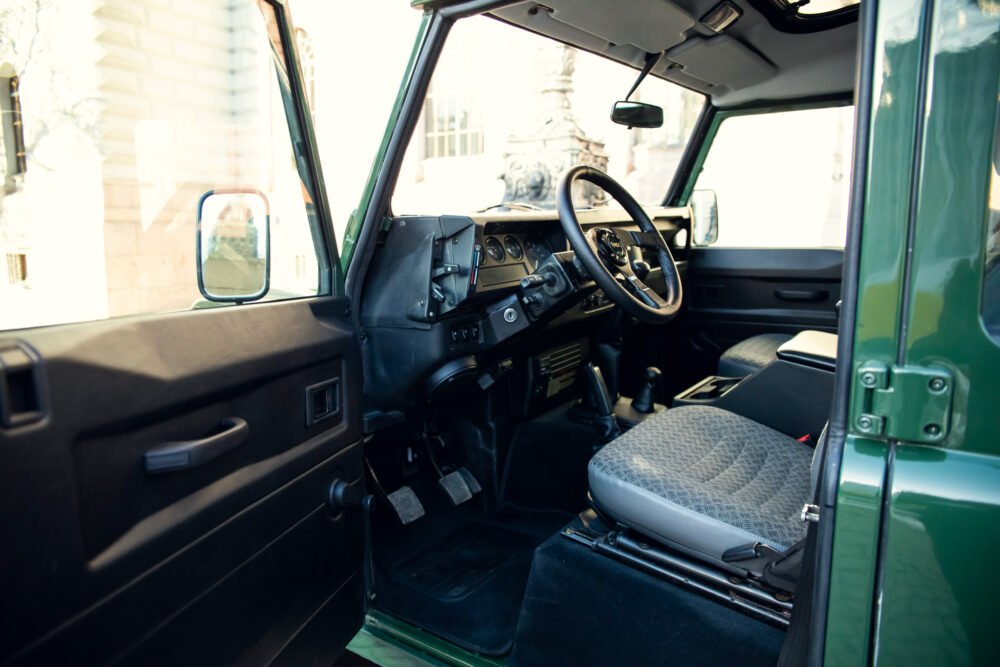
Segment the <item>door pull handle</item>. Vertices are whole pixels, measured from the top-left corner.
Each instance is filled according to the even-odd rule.
[[[221,422],[222,431],[202,439],[168,442],[144,453],[144,466],[147,473],[161,473],[193,468],[208,462],[234,449],[247,441],[249,434],[249,427],[244,419],[237,417],[229,417]]]
[[[829,296],[829,292],[824,290],[801,290],[779,289],[774,292],[775,297],[782,300],[804,302],[814,302],[825,301]]]

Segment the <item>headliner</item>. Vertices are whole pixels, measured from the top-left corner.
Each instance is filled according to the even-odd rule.
[[[542,3],[529,0],[491,11],[493,16],[566,43],[641,69],[647,53],[666,52],[651,73],[708,95],[716,106],[727,107],[753,102],[782,101],[829,95],[849,94],[853,91],[856,65],[857,21],[808,34],[778,31],[748,0],[729,0],[744,12],[728,30],[718,36],[698,22],[720,0],[546,0]]]

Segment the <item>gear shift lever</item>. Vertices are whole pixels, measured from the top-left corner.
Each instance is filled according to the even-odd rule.
[[[620,430],[614,415],[614,400],[609,393],[599,369],[589,362],[582,370],[584,383],[584,400],[572,410],[570,415],[574,420],[594,426],[598,430],[600,438],[600,444],[610,441],[620,434]]]
[[[654,391],[657,383],[661,377],[662,373],[658,368],[652,366],[645,368],[645,380],[642,387],[632,402],[631,405],[634,410],[641,413],[648,414],[654,412]]]

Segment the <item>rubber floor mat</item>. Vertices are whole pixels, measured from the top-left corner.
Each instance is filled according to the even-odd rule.
[[[378,607],[427,631],[447,639],[468,650],[487,655],[500,655],[510,652],[534,549],[569,520],[564,515],[543,513],[528,515],[506,514],[488,519],[457,520],[458,514],[435,517],[419,531],[420,523],[405,527],[409,539],[386,545],[381,553],[396,556],[382,571],[389,576],[375,577]]]
[[[398,583],[410,586],[426,595],[444,600],[458,600],[489,584],[493,579],[503,576],[505,570],[527,568],[535,542],[525,536],[482,523],[474,523],[451,535],[438,545],[398,564],[393,569],[393,579]]]

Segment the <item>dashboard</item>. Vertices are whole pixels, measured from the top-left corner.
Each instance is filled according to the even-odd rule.
[[[582,324],[613,309],[613,303],[587,279],[564,297],[558,308],[541,317],[520,285],[523,277],[549,270],[553,262],[574,265],[574,258],[555,211],[521,211],[460,216],[407,216],[394,219],[380,241],[366,283],[360,318],[367,340],[366,353],[371,355],[366,385],[372,396],[392,405],[414,390],[419,380],[441,382],[441,372],[481,373],[516,338],[521,346],[531,344],[524,332]],[[585,228],[616,227],[638,231],[637,225],[621,209],[578,210],[579,223]],[[668,243],[689,224],[687,208],[650,208],[646,211]],[[658,267],[651,272],[646,283],[656,290]]]

